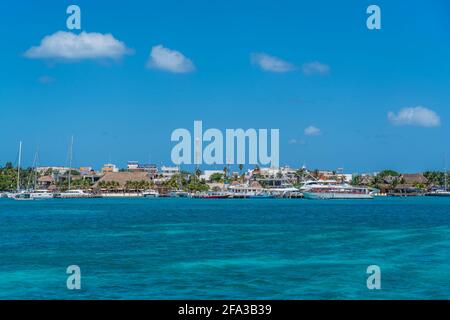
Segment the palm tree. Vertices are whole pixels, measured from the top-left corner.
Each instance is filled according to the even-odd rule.
[[[316,168],[313,172],[313,176],[316,178],[319,178],[319,170],[317,169]]]
[[[124,188],[128,191],[132,190],[134,187],[134,182],[132,181],[126,181],[125,186],[124,184]]]
[[[356,175],[352,177],[352,181],[351,184],[357,186],[361,185],[361,181],[362,177],[360,175]]]
[[[298,183],[303,180],[306,172],[304,168],[299,168],[301,169],[296,170],[295,175],[297,179],[297,181]]]

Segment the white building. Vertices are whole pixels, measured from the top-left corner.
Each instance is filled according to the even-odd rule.
[[[116,165],[112,164],[104,164],[101,171],[103,172],[101,173],[108,173],[115,172],[119,172],[119,170]]]
[[[127,170],[131,171],[136,170],[140,169],[139,168],[139,164],[138,161],[128,161],[127,166]]]
[[[260,173],[262,176],[273,177],[280,175],[280,174],[285,177],[290,177],[295,175],[296,170],[291,168],[288,166],[283,166],[285,167],[280,167],[260,168]]]
[[[66,173],[69,169],[68,167],[58,166],[42,166],[36,168],[36,171],[41,174],[46,172],[51,169],[53,173],[59,174],[62,175]]]
[[[179,167],[175,167],[163,166],[161,168],[161,173],[164,178],[171,178],[172,176],[180,173],[180,171]]]

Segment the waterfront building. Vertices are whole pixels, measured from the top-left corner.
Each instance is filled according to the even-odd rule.
[[[428,183],[428,179],[421,173],[417,173],[413,174],[401,174],[402,183],[403,181],[405,184],[414,185],[424,185]]]
[[[104,164],[101,170],[101,171],[103,174],[110,173],[119,172],[119,170],[116,165],[108,163],[109,164]]]
[[[179,167],[175,167],[163,166],[161,168],[161,173],[163,177],[163,178],[170,179],[172,176],[180,173],[180,171]]]
[[[139,165],[138,161],[128,161],[127,164],[127,170],[130,171],[138,171],[139,169]]]
[[[127,166],[127,171],[136,172],[147,172],[150,176],[155,177],[156,177],[158,173],[158,169],[156,165],[154,164],[141,164],[137,161],[128,161]]]
[[[111,172],[104,175],[94,184],[93,188],[102,192],[111,192],[115,193],[119,192],[136,192],[148,189],[152,183],[152,181],[149,176],[147,172],[142,172],[139,171],[135,172]]]
[[[67,173],[69,169],[69,167],[59,166],[40,166],[36,168],[36,171],[40,174],[49,173],[51,170],[51,173],[61,175],[63,175]]]
[[[92,167],[88,166],[84,166],[86,167],[80,167],[79,170],[80,174],[83,175],[89,175],[95,173],[95,172]]]
[[[156,165],[154,164],[139,164],[138,167],[139,170],[142,171],[147,172],[151,177],[155,178],[158,174],[158,169]]]
[[[38,189],[43,189],[47,190],[50,189],[51,186],[54,185],[55,181],[52,175],[46,175],[39,177],[37,180],[37,185]]]

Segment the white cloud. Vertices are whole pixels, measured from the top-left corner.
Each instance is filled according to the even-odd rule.
[[[293,71],[296,69],[295,65],[276,57],[263,53],[251,53],[251,60],[252,64],[258,65],[262,69],[266,71],[276,72],[281,73]]]
[[[409,125],[427,127],[436,127],[440,126],[440,117],[434,111],[421,106],[411,108],[403,108],[396,114],[393,112],[388,112],[388,120],[394,125]]]
[[[319,128],[312,126],[308,126],[308,127],[304,129],[304,134],[308,136],[316,136],[321,134],[321,130]]]
[[[147,67],[150,68],[163,70],[175,73],[186,73],[194,71],[195,67],[192,61],[188,58],[184,56],[181,52],[163,47],[162,45],[157,45],[152,48],[149,59],[147,63]]]
[[[331,71],[329,66],[318,61],[315,61],[313,62],[306,63],[302,65],[302,70],[304,74],[308,75],[312,75],[316,74],[323,75],[327,74]]]
[[[46,36],[42,39],[39,46],[32,47],[25,52],[25,56],[29,58],[49,58],[69,60],[92,59],[106,58],[117,59],[130,52],[126,47],[124,43],[116,39],[110,34],[92,33],[82,32],[78,34],[63,31],[59,31],[51,35]]]

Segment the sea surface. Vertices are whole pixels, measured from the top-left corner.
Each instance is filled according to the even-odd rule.
[[[60,199],[37,201],[16,201],[0,198],[0,299],[450,299],[450,198],[412,198],[381,198],[365,200],[241,199]],[[378,265],[381,269],[381,290],[369,290],[366,285],[368,265]],[[81,290],[68,290],[66,268],[70,265],[78,265],[81,270]]]

